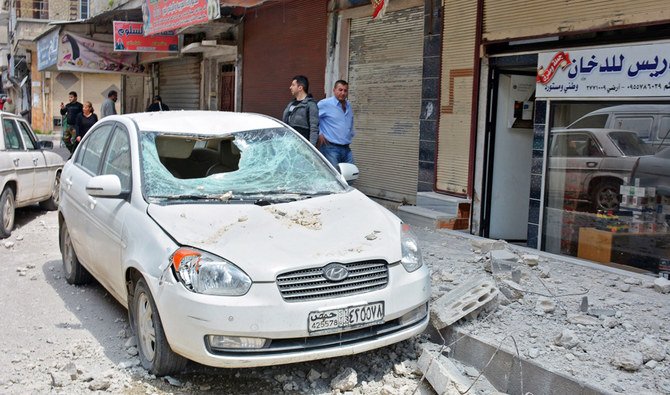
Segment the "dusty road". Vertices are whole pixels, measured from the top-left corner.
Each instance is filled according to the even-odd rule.
[[[17,211],[16,227],[11,237],[0,241],[0,293],[2,301],[0,328],[4,340],[0,346],[0,393],[18,394],[35,393],[89,393],[93,391],[133,394],[194,393],[316,393],[338,393],[331,381],[348,367],[355,369],[357,383],[352,394],[411,394],[417,387],[420,377],[415,367],[417,339],[361,355],[299,364],[253,369],[215,369],[193,364],[181,375],[164,378],[155,378],[138,366],[137,352],[128,325],[126,310],[97,283],[86,286],[69,286],[63,277],[61,258],[58,246],[57,212],[42,212],[37,206]]]

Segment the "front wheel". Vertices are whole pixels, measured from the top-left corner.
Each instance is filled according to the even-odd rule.
[[[162,376],[180,372],[185,367],[187,360],[173,352],[168,343],[162,327],[162,323],[152,296],[143,278],[139,279],[135,286],[134,294],[130,308],[132,309],[132,318],[131,322],[137,339],[139,355],[142,366],[157,376]]]
[[[615,210],[619,208],[620,200],[619,194],[621,182],[608,180],[606,181],[602,181],[593,188],[591,195],[594,210]]]
[[[56,172],[55,178],[52,190],[51,196],[46,200],[39,203],[41,208],[48,211],[54,211],[58,209],[60,193],[60,172]]]
[[[10,188],[5,188],[0,196],[0,238],[5,238],[10,236],[12,230],[14,225],[15,213],[15,203],[13,190]]]

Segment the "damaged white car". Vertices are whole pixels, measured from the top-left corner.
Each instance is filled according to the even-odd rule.
[[[298,362],[358,353],[401,341],[422,332],[427,327],[430,280],[414,235],[398,218],[346,183],[358,172],[354,165],[340,164],[340,174],[304,138],[278,120],[255,114],[181,111],[110,116],[94,125],[63,170],[59,219],[64,272],[69,284],[82,284],[94,277],[129,310],[130,323],[137,337],[140,360],[145,368],[158,375],[178,372],[190,360],[216,367],[249,367]]]

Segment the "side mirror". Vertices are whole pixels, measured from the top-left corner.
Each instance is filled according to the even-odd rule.
[[[338,165],[340,173],[347,182],[350,183],[358,179],[359,175],[359,170],[356,165],[348,163],[339,163]]]
[[[38,145],[41,149],[53,149],[53,142],[51,141],[40,141],[39,140]]]
[[[86,186],[86,192],[91,196],[99,197],[118,198],[122,197],[122,189],[120,180],[117,175],[100,175],[90,179]]]

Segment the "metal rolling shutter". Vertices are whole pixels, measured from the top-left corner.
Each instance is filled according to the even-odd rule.
[[[356,184],[357,188],[369,195],[396,201],[414,202],[416,198],[418,172],[419,124],[421,109],[421,98],[423,51],[423,7],[415,7],[387,13],[381,20],[372,20],[369,16],[351,20],[349,47],[349,96],[355,116],[354,125],[357,132],[352,145],[355,161],[360,170],[360,177]]]
[[[439,134],[436,158],[436,186],[438,190],[463,195],[467,194],[470,157],[470,146],[473,80],[473,67],[475,44],[476,14],[476,1],[462,1],[460,2],[445,2],[444,19],[440,103]]]
[[[296,75],[304,75],[309,79],[310,91],[317,101],[325,97],[324,82],[327,55],[326,51],[327,35],[327,0],[295,0],[280,2],[270,2],[266,5],[248,11],[244,24],[244,34],[242,78],[242,110],[248,112],[256,112],[280,118],[286,105],[292,98],[289,89],[292,77]]]
[[[200,109],[200,87],[201,83],[200,68],[200,57],[188,56],[178,60],[159,62],[159,93],[163,102],[169,106],[170,110],[196,110]]]
[[[545,1],[488,0],[484,3],[483,40],[488,41],[504,40],[512,38],[587,30],[597,30],[614,26],[621,26],[670,19],[670,10],[667,0],[640,0],[636,1],[622,0],[601,0]]]

